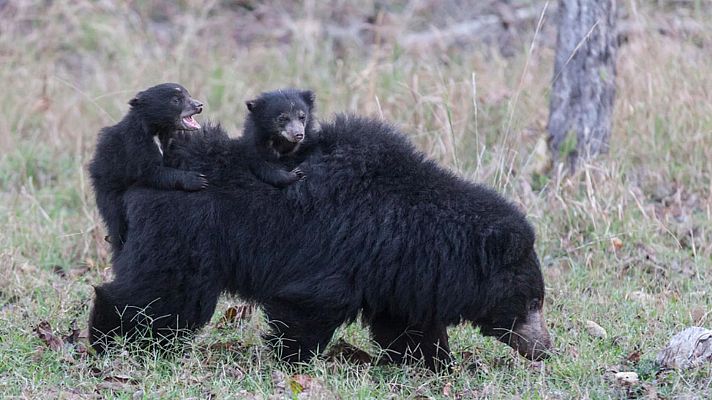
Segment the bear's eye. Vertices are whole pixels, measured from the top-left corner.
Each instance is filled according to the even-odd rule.
[[[176,105],[179,105],[180,103],[180,98],[178,96],[174,96],[172,99],[172,103]]]
[[[281,123],[287,122],[288,118],[288,116],[284,114],[282,114],[278,116],[277,120]]]
[[[298,117],[300,121],[304,121],[306,118],[306,114],[302,111],[300,111],[298,115]]]

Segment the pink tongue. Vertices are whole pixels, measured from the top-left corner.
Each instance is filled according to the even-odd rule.
[[[192,128],[198,129],[200,128],[200,124],[192,117],[194,116],[190,116],[188,117],[184,117],[183,120],[186,125],[191,127]]]

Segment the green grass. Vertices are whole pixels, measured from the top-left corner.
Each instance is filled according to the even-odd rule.
[[[470,50],[429,48],[417,50],[399,47],[387,33],[373,47],[346,40],[339,44],[314,32],[314,19],[329,21],[329,7],[310,3],[293,7],[283,38],[271,36],[282,19],[259,22],[239,7],[183,4],[174,7],[168,25],[151,22],[162,7],[131,9],[124,2],[21,3],[0,17],[0,79],[5,85],[0,102],[0,393],[4,397],[41,398],[80,398],[96,396],[115,398],[290,398],[296,372],[312,378],[300,396],[316,398],[528,398],[541,399],[712,396],[712,365],[689,371],[658,372],[653,359],[673,334],[690,325],[712,327],[712,102],[712,61],[710,19],[698,4],[689,17],[705,28],[691,37],[658,34],[659,13],[641,6],[636,13],[641,30],[619,52],[617,101],[610,153],[586,164],[573,177],[533,170],[535,145],[545,134],[553,49],[536,45],[524,71],[533,32],[522,32],[519,54],[507,59],[485,45]],[[315,89],[321,118],[346,110],[386,118],[402,127],[422,151],[463,176],[494,186],[524,208],[538,231],[537,247],[547,285],[546,315],[558,354],[540,366],[516,356],[510,349],[464,325],[450,329],[451,345],[460,365],[453,373],[437,375],[411,366],[361,366],[341,361],[319,360],[292,372],[276,361],[259,336],[267,329],[260,313],[219,329],[218,319],[235,298],[222,298],[214,319],[195,339],[169,354],[121,351],[99,358],[79,354],[73,345],[54,352],[33,331],[41,321],[49,321],[56,334],[66,335],[73,320],[85,329],[93,286],[111,279],[109,252],[85,171],[99,129],[120,119],[135,91],[161,81],[180,81],[208,106],[202,117],[220,121],[236,136],[245,114],[244,101],[262,91],[286,85]],[[340,329],[336,337],[378,354],[365,329],[356,324]],[[628,389],[611,380],[613,371],[637,371],[642,382]],[[593,320],[607,330],[608,339],[595,339],[586,332],[585,320]],[[243,29],[261,27],[250,42],[235,42],[236,20]],[[396,31],[408,24],[396,16],[385,20]],[[625,357],[640,350],[640,361],[628,362]],[[615,250],[611,239],[619,238],[624,246]]]

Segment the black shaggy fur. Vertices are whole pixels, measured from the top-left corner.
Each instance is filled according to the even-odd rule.
[[[303,177],[303,172],[298,168],[288,171],[284,169],[299,151],[303,143],[312,140],[314,135],[313,126],[314,96],[313,92],[294,89],[283,89],[261,94],[258,98],[245,102],[249,112],[246,120],[243,137],[253,144],[257,156],[251,164],[252,171],[262,180],[276,187],[285,187],[297,181]]]
[[[133,334],[138,329],[132,317],[139,310],[154,318],[151,327],[156,334],[167,333],[173,328],[198,329],[209,321],[221,292],[235,293],[262,305],[270,321],[273,341],[281,344],[281,357],[288,361],[304,361],[326,346],[338,326],[353,321],[361,311],[375,341],[390,354],[391,361],[405,361],[409,353],[431,368],[450,361],[446,327],[466,320],[480,327],[483,334],[499,336],[526,321],[529,311],[540,310],[545,288],[534,247],[534,232],[519,210],[490,189],[464,181],[424,157],[397,130],[381,122],[353,117],[337,117],[334,122],[323,124],[313,151],[302,164],[310,178],[279,191],[256,180],[245,165],[246,142],[225,140],[224,135],[207,133],[179,146],[174,155],[183,159],[181,166],[206,173],[212,186],[203,192],[184,193],[135,188],[125,194],[131,228],[123,253],[114,261],[116,280],[99,288],[90,320],[91,342],[100,350],[104,348],[103,333]],[[127,310],[121,319],[115,310]]]
[[[165,83],[150,88],[136,95],[129,103],[131,107],[129,112],[118,124],[101,130],[93,159],[89,166],[90,177],[94,188],[97,206],[108,230],[108,236],[115,254],[120,251],[126,238],[127,226],[123,196],[127,189],[135,184],[158,189],[195,191],[206,188],[207,181],[201,173],[193,171],[183,171],[165,166],[163,162],[164,152],[176,130],[196,130],[200,127],[192,116],[202,111],[202,103],[191,98],[186,89],[177,83]]]

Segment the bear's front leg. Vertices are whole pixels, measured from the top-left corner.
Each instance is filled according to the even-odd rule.
[[[402,363],[423,362],[427,368],[436,371],[450,368],[452,357],[449,347],[447,331],[445,326],[440,325],[430,326],[410,326],[404,320],[384,313],[372,315],[367,321],[374,339],[386,354],[382,357],[381,362]]]
[[[267,341],[272,345],[279,358],[288,363],[308,362],[314,356],[319,354],[326,346],[331,339],[336,329],[344,321],[335,313],[321,309],[301,307],[284,302],[274,302],[263,305],[272,331],[266,337]]]

